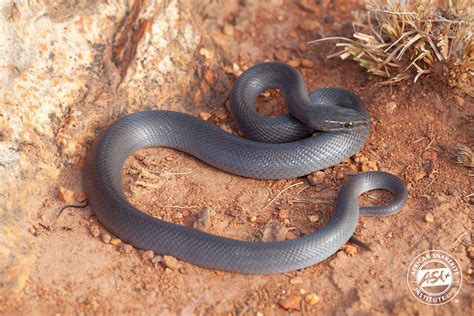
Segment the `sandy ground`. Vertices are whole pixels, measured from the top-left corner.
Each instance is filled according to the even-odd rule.
[[[452,162],[453,147],[468,140],[466,119],[472,114],[472,100],[453,91],[429,78],[416,85],[405,83],[395,87],[375,85],[379,80],[368,75],[355,63],[325,58],[336,49],[329,43],[308,46],[305,42],[324,36],[351,35],[350,14],[358,5],[332,4],[325,3],[311,11],[296,3],[273,7],[261,4],[248,5],[226,17],[226,25],[207,26],[216,42],[241,69],[265,60],[297,61],[310,90],[332,86],[350,89],[359,95],[368,108],[373,122],[371,136],[360,154],[311,178],[311,186],[307,178],[276,181],[265,181],[242,178],[217,170],[187,155],[169,149],[145,149],[130,157],[124,170],[124,188],[131,202],[149,214],[192,227],[203,207],[213,209],[204,230],[220,235],[247,240],[295,239],[323,226],[331,216],[340,185],[370,162],[379,169],[397,174],[407,183],[410,195],[407,206],[396,216],[376,218],[361,218],[356,233],[359,239],[369,244],[373,251],[360,249],[352,256],[341,250],[320,264],[292,273],[268,276],[244,275],[211,270],[184,263],[179,267],[165,266],[159,256],[151,258],[141,250],[112,244],[90,209],[67,209],[56,221],[51,232],[36,225],[32,230],[39,247],[37,265],[25,290],[17,297],[4,298],[0,310],[3,314],[179,314],[267,315],[293,313],[314,314],[467,314],[471,309],[472,279],[467,248],[471,243],[470,195],[472,188],[468,169]],[[418,302],[409,292],[406,281],[407,268],[415,256],[429,249],[439,249],[451,253],[463,267],[464,283],[458,296],[446,305],[433,307]],[[32,217],[34,223],[49,224],[63,203],[57,197],[57,188],[64,187],[80,193],[80,166],[72,166],[63,173],[60,182]],[[273,91],[259,98],[258,107],[261,112],[270,115],[286,112],[284,102],[278,92]],[[226,103],[219,110],[210,110],[209,122],[236,133]],[[380,203],[386,196],[377,192],[363,197],[363,203]],[[312,306],[304,300],[309,293],[316,293],[322,300]],[[267,206],[279,192],[293,184],[299,184],[287,190]],[[172,174],[159,176],[146,170],[164,171]],[[428,212],[433,215],[433,222],[424,220]],[[286,306],[285,299],[295,303],[293,309]],[[189,112],[197,116],[206,109]],[[310,202],[300,203],[296,199],[305,199]],[[175,110],[186,111],[176,105]]]

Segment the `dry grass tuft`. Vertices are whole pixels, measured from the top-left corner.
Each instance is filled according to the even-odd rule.
[[[456,163],[463,165],[467,167],[472,168],[474,167],[474,158],[473,153],[470,148],[464,145],[458,145],[455,149],[454,155],[454,159]]]
[[[470,95],[474,95],[473,75],[474,71],[474,7],[471,0],[428,0],[398,1],[366,0],[366,11],[357,13],[355,17],[353,39],[336,37],[330,38],[324,38],[313,42],[329,40],[338,40],[337,47],[342,47],[342,50],[327,57],[329,58],[338,56],[343,59],[351,58],[356,61],[370,73],[388,79],[381,84],[390,84],[406,80],[412,80],[416,81],[421,77],[431,73],[440,74],[450,86],[456,87]]]

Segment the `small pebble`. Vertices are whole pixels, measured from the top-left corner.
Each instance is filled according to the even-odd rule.
[[[28,230],[31,234],[36,236],[37,231],[36,230],[34,227],[30,227]]]
[[[175,258],[171,256],[165,256],[167,255],[163,256],[163,262],[166,267],[170,269],[175,270],[179,269],[183,266],[182,263]]]
[[[75,194],[75,198],[76,202],[81,203],[85,202],[87,199],[87,198],[84,192],[80,192]]]
[[[315,293],[311,293],[305,296],[305,302],[309,305],[314,305],[318,304],[321,300],[319,296]]]
[[[122,253],[129,254],[133,251],[133,246],[132,246],[128,244],[123,244],[120,249]]]
[[[256,216],[252,216],[250,219],[250,222],[256,222],[257,218]]]
[[[284,219],[288,218],[290,214],[290,210],[288,209],[283,209],[279,211],[278,216],[280,219]]]
[[[201,56],[205,57],[207,59],[211,59],[213,56],[211,52],[205,48],[201,48],[199,52]]]
[[[306,68],[312,68],[314,67],[314,63],[311,61],[307,59],[304,59],[301,61],[301,65]]]
[[[218,119],[223,120],[227,118],[228,117],[226,113],[222,111],[217,111],[216,110],[215,115]]]
[[[89,229],[91,236],[95,237],[95,238],[99,236],[100,234],[100,230],[98,225],[96,224],[92,224]]]
[[[469,246],[467,249],[467,253],[469,258],[474,259],[474,246]]]
[[[319,216],[317,215],[310,215],[309,214],[308,219],[311,223],[315,223],[319,220]]]
[[[180,212],[178,212],[174,215],[176,219],[182,219],[183,218],[183,214]]]
[[[114,245],[118,245],[122,243],[122,241],[118,238],[113,238],[112,240],[111,238],[110,244]]]
[[[320,181],[326,177],[326,175],[325,173],[321,171],[317,171],[307,176],[307,179],[310,185],[314,186],[318,184]]]
[[[74,201],[75,192],[67,189],[63,187],[62,186],[59,190],[58,194],[60,199],[64,202],[68,203],[73,203]]]
[[[152,250],[148,250],[146,251],[142,254],[142,258],[145,260],[150,260],[154,258],[154,252]]]
[[[232,73],[237,77],[241,75],[242,73],[242,71],[240,67],[237,63],[233,63],[232,66]]]
[[[386,104],[386,108],[388,113],[392,113],[397,107],[397,103],[393,101],[391,101]]]
[[[162,262],[163,262],[163,256],[160,256],[159,255],[155,256],[152,260],[152,263],[155,264]]]
[[[434,222],[434,215],[430,212],[429,212],[425,214],[424,220],[425,222],[430,223]]]
[[[289,283],[292,284],[303,284],[304,282],[303,278],[299,276],[297,276],[295,277],[291,279],[290,279]]]
[[[354,161],[358,163],[364,163],[369,161],[369,159],[368,158],[363,156],[358,156],[360,157],[355,157]]]
[[[301,42],[298,46],[299,50],[302,52],[307,52],[308,50],[308,46],[305,42]]]
[[[357,253],[357,248],[355,246],[349,245],[344,245],[343,248],[344,253],[348,256],[350,257],[354,257]]]
[[[210,207],[206,206],[201,209],[201,210],[196,221],[194,222],[193,226],[200,229],[203,228],[207,228],[211,226],[212,226],[212,217],[214,214],[214,212]]]
[[[287,310],[291,310],[300,311],[301,307],[300,302],[301,304],[301,299],[300,297],[295,295],[296,296],[291,296],[286,298],[279,301],[279,305],[284,309]]]
[[[225,35],[232,36],[234,35],[234,27],[230,24],[226,24],[223,29]]]
[[[300,66],[301,64],[302,63],[298,60],[291,60],[287,62],[289,63],[288,64],[293,67],[296,68]]]
[[[107,244],[111,242],[112,238],[111,237],[108,233],[103,233],[101,237],[101,240],[105,243]]]
[[[289,36],[294,39],[295,39],[299,36],[298,35],[295,31],[291,31],[293,32],[290,32]]]
[[[201,112],[199,115],[201,119],[205,120],[206,121],[210,119],[211,115],[209,112]]]

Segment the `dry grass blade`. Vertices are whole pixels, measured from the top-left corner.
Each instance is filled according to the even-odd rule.
[[[455,162],[462,165],[467,167],[472,168],[474,167],[474,158],[472,150],[468,147],[464,145],[460,144],[455,149],[454,154],[454,158]]]
[[[344,49],[332,54],[327,58],[338,57],[345,59],[352,58],[369,72],[377,76],[388,78],[383,84],[391,84],[410,79],[416,82],[421,77],[430,73],[435,73],[451,86],[456,87],[470,95],[474,95],[474,38],[473,34],[474,26],[474,7],[471,0],[448,1],[444,0],[387,1],[379,0],[366,0],[366,7],[367,11],[358,13],[354,22],[354,30],[353,39],[340,37],[323,38],[309,43],[316,43],[327,40],[337,40],[336,45]]]

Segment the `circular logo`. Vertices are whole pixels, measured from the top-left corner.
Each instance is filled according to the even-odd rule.
[[[407,278],[408,286],[412,294],[421,302],[430,305],[439,305],[447,303],[455,297],[461,288],[462,282],[462,273],[461,268],[457,261],[449,254],[443,251],[435,250],[429,250],[418,255],[410,264],[407,274]]]

